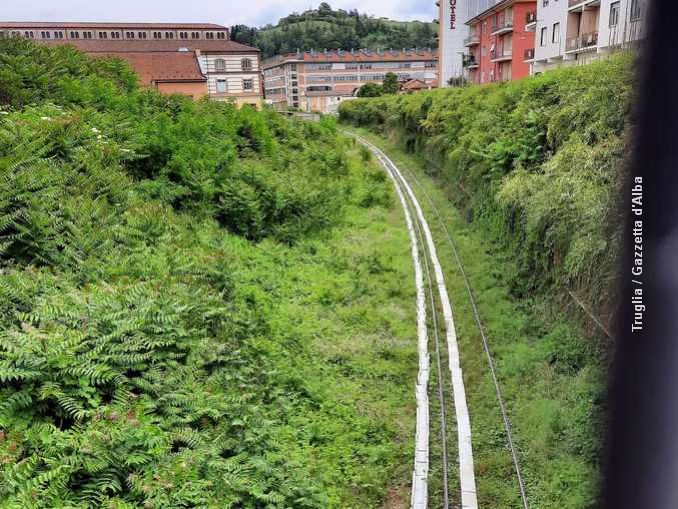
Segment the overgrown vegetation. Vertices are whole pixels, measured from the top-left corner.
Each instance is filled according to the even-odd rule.
[[[356,10],[347,11],[342,9],[333,10],[329,4],[322,2],[317,9],[310,9],[301,13],[295,13],[279,20],[277,26],[269,25],[259,28],[238,25],[231,27],[231,36],[234,41],[260,48],[265,58],[284,53],[309,50],[366,48],[372,50],[392,48],[437,48],[437,23],[421,22],[401,22],[375,17],[360,13]]]
[[[411,385],[416,369],[411,310],[412,293],[406,234],[391,210],[392,197],[384,175],[338,138],[333,123],[293,123],[269,113],[206,102],[196,103],[137,89],[135,75],[118,60],[90,60],[68,47],[49,48],[13,38],[0,43],[0,507],[241,507],[378,507],[388,487],[405,483],[409,476],[413,406]]]
[[[572,294],[605,324],[609,326],[613,308],[616,262],[623,221],[619,217],[618,202],[624,174],[629,111],[633,80],[631,56],[624,54],[595,64],[551,72],[525,80],[503,84],[436,91],[414,95],[345,102],[340,109],[341,120],[360,126],[366,126],[396,138],[410,151],[425,158],[429,172],[445,188],[452,203],[463,210],[469,220],[484,227],[514,255],[517,270],[510,275],[513,294],[519,298],[528,298],[536,292],[556,296],[568,305],[573,305]]]
[[[357,96],[362,98],[371,97],[378,97],[385,95],[396,94],[399,89],[398,77],[395,73],[387,72],[381,85],[374,82],[369,82],[363,85],[357,92]]]
[[[570,315],[549,313],[548,301],[536,295],[529,299],[516,299],[511,290],[516,265],[511,253],[489,237],[483,225],[467,221],[459,210],[450,205],[448,197],[435,178],[425,174],[426,163],[421,158],[406,154],[397,139],[390,142],[361,128],[360,134],[369,138],[387,152],[401,170],[417,177],[415,188],[438,245],[438,251],[452,302],[471,420],[476,478],[480,507],[519,509],[523,507],[481,335],[475,320],[464,282],[444,231],[426,196],[432,199],[452,235],[472,288],[483,325],[488,337],[516,443],[530,507],[542,509],[592,509],[597,507],[597,490],[600,472],[599,460],[605,365],[601,359],[601,344],[588,338],[578,321]],[[439,459],[434,448],[429,489],[432,503],[442,504],[438,469]],[[447,452],[455,458],[455,437],[452,429]],[[459,495],[452,490],[453,504]],[[452,462],[452,480],[457,466]]]
[[[460,88],[413,95],[350,101],[340,107],[341,119],[388,137],[386,148],[401,168],[417,174],[452,232],[475,293],[483,322],[489,337],[518,448],[531,507],[555,509],[579,509],[596,507],[607,344],[606,333],[589,318],[591,313],[610,329],[616,283],[616,263],[622,226],[619,210],[628,152],[629,116],[633,79],[631,55],[620,55],[589,66],[570,68],[511,83]],[[522,508],[482,344],[455,260],[449,250],[442,250],[459,333],[461,354],[472,420],[479,501],[485,507]],[[444,232],[437,227],[438,242],[445,242]]]

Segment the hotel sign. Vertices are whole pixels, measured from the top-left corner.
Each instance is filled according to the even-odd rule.
[[[449,1],[450,9],[450,29],[455,31],[456,27],[456,12],[457,0],[447,0]]]

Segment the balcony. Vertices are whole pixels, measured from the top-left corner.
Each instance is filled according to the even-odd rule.
[[[464,39],[464,46],[468,47],[471,46],[478,45],[480,42],[480,37],[477,35],[472,35]]]
[[[463,67],[470,70],[479,68],[479,64],[475,57],[475,55],[463,55]]]
[[[491,31],[491,35],[500,35],[514,31],[513,30],[513,19],[508,19],[503,17],[499,17],[499,19],[494,20],[492,24]]]
[[[598,40],[598,32],[589,32],[575,37],[571,37],[566,39],[566,46],[565,48],[566,52],[581,52],[593,49],[597,46]]]
[[[531,62],[534,60],[535,56],[535,49],[533,48],[529,48],[524,51],[524,61],[527,62]]]
[[[590,6],[600,6],[600,0],[568,0],[568,9],[574,11],[582,11],[585,7]]]
[[[512,59],[512,50],[508,48],[500,49],[491,51],[491,62],[498,62],[507,61]]]
[[[532,31],[536,28],[537,20],[537,12],[535,11],[530,11],[532,12],[527,12],[525,18],[525,27],[526,31]]]

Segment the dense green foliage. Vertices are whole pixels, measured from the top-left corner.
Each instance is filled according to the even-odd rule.
[[[365,507],[378,505],[390,483],[401,483],[412,448],[399,442],[410,437],[412,369],[417,369],[407,314],[395,301],[411,302],[407,258],[391,248],[407,242],[384,225],[391,201],[388,185],[379,169],[359,172],[358,153],[338,140],[333,123],[292,123],[272,113],[160,95],[137,89],[134,75],[119,61],[97,60],[97,66],[70,47],[43,47],[23,40],[1,40],[0,45],[0,485],[0,507],[242,507]],[[372,216],[383,230],[365,232]],[[386,313],[385,299],[397,312]]]
[[[385,135],[400,167],[418,173],[454,235],[477,299],[483,323],[488,333],[523,468],[531,507],[554,509],[580,509],[596,507],[604,402],[606,334],[588,315],[592,314],[612,330],[618,255],[623,225],[620,203],[626,174],[630,125],[629,116],[633,83],[633,57],[624,53],[598,63],[555,71],[516,82],[442,90],[414,95],[361,99],[341,104],[340,119]],[[456,261],[448,256],[445,263],[458,324],[462,362],[472,419],[479,498],[483,507],[522,508],[497,408],[496,396],[490,379],[482,345],[459,274],[449,269]],[[401,146],[409,155],[396,154]]]
[[[447,191],[451,201],[466,212],[468,219],[483,225],[514,254],[518,269],[511,276],[514,295],[521,297],[540,291],[561,297],[572,305],[571,291],[605,322],[609,319],[613,307],[616,265],[622,222],[619,217],[618,197],[624,178],[628,116],[633,83],[632,57],[621,55],[592,65],[565,69],[511,83],[437,91],[415,95],[345,102],[340,109],[341,119],[359,126],[368,126],[395,137],[409,150],[426,158],[431,173]]]
[[[362,98],[375,97],[398,93],[399,87],[400,89],[397,74],[390,72],[386,74],[382,84],[380,84],[373,82],[369,82],[362,86],[357,92],[357,96]]]
[[[515,277],[516,263],[513,253],[491,237],[482,222],[468,222],[461,211],[450,205],[448,193],[440,186],[438,177],[426,175],[424,159],[405,152],[397,139],[390,141],[361,128],[360,133],[381,147],[408,176],[416,176],[415,188],[438,245],[438,251],[452,302],[471,420],[477,488],[480,507],[511,509],[523,508],[483,343],[457,262],[428,198],[434,202],[452,236],[473,291],[484,329],[487,335],[510,419],[525,482],[530,507],[542,509],[597,509],[597,491],[600,475],[601,418],[603,409],[605,364],[601,358],[601,345],[589,337],[581,323],[571,313],[554,313],[549,298],[538,295],[517,299],[511,290]],[[441,475],[435,460],[430,469],[429,490],[431,507],[442,507]],[[449,428],[448,453],[454,458],[456,441],[455,430]],[[452,464],[451,478],[455,478],[456,465]],[[439,459],[433,448],[433,460]]]
[[[270,57],[278,54],[308,50],[365,48],[373,50],[391,48],[437,48],[437,24],[424,22],[399,22],[361,14],[356,10],[333,10],[327,3],[321,3],[318,9],[312,9],[299,14],[293,14],[279,20],[278,24],[257,28],[241,25],[231,26],[231,36],[234,41],[260,48],[264,57]]]

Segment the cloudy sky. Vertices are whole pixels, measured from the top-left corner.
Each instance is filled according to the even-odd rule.
[[[20,1],[0,0],[0,21],[70,21],[203,22],[213,22],[229,26],[235,24],[262,25],[268,23],[274,23],[281,17],[295,11],[300,12],[311,7],[317,7],[321,0],[202,0],[195,1],[177,0],[26,0]],[[437,16],[435,0],[335,0],[328,2],[332,7],[348,9],[357,8],[360,12],[402,20],[420,19],[428,22]]]

